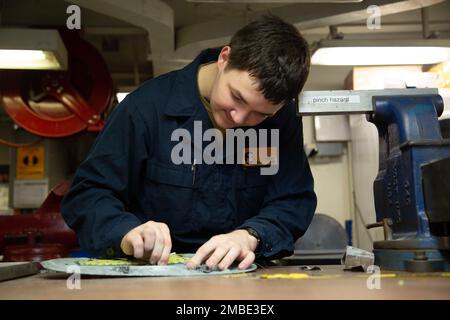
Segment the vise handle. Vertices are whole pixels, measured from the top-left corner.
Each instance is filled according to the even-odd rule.
[[[392,240],[392,230],[391,226],[393,225],[393,222],[391,218],[385,218],[381,221],[375,222],[376,223],[367,224],[365,228],[370,229],[379,227],[383,227],[384,234],[385,240]]]

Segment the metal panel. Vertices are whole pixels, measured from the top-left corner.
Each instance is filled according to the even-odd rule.
[[[306,91],[299,95],[298,115],[305,115],[330,114],[347,114],[370,113],[374,112],[374,107],[372,103],[372,98],[379,96],[401,96],[406,95],[410,96],[438,94],[438,89],[389,89],[385,90],[363,90],[359,91],[355,90],[316,91]]]

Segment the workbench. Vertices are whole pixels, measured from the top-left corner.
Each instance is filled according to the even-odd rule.
[[[367,279],[372,275],[362,272],[343,271],[343,266],[338,265],[320,266],[322,271],[304,271],[298,266],[274,266],[259,268],[254,272],[230,276],[176,277],[141,277],[103,278],[81,276],[81,289],[67,289],[67,275],[42,273],[27,277],[0,282],[0,299],[117,299],[208,300],[212,299],[223,300],[267,300],[334,299],[381,299],[385,300],[404,299],[450,299],[450,273],[440,273],[416,274],[402,272],[381,272],[380,283],[381,289],[367,289]],[[273,279],[261,278],[267,274],[293,274],[300,274],[298,279]]]

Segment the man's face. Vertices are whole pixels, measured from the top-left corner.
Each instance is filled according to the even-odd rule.
[[[227,63],[230,50],[230,47],[224,47],[219,55],[218,64],[218,72],[211,91],[210,102],[213,116],[218,126],[225,129],[246,126],[255,126],[276,113],[283,105],[275,105],[265,99],[262,93],[258,89],[258,84],[257,79],[251,77],[247,71],[241,71],[233,69],[229,69],[225,70]]]

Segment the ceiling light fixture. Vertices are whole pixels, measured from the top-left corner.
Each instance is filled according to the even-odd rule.
[[[404,65],[433,64],[442,62],[450,59],[450,40],[444,39],[403,40],[344,40],[338,39],[336,40],[322,40],[315,45],[314,52],[311,59],[312,65],[334,65],[338,66],[351,65],[355,66],[360,65]]]
[[[56,30],[40,29],[30,29],[0,28],[0,69],[26,69],[49,70],[67,70],[67,52],[63,42],[59,34]]]

